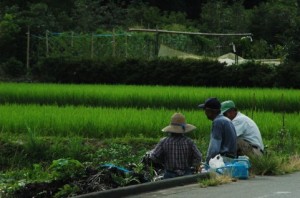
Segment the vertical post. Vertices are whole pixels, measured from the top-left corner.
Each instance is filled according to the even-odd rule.
[[[113,33],[112,37],[113,35],[113,40],[112,44],[113,52],[112,56],[115,57],[116,53],[115,49],[116,51],[116,45],[115,34],[115,30],[113,27]]]
[[[255,93],[253,93],[253,100],[252,113],[251,117],[253,120],[254,115],[254,111],[256,111],[256,100]]]
[[[49,55],[49,43],[48,34],[48,30],[46,30],[46,57],[50,56]]]
[[[159,46],[159,32],[157,31],[156,34],[155,47],[155,56],[158,56]],[[156,29],[157,30],[157,27]]]
[[[91,39],[91,57],[93,60],[94,52],[94,39],[93,34],[92,32]]]
[[[218,47],[217,45],[218,49],[218,53],[217,51],[219,57],[220,55],[221,57],[221,41],[219,40],[221,40],[219,36],[218,39]]]
[[[29,72],[30,63],[29,65],[30,60],[29,62],[30,56],[30,52],[29,54],[30,50],[30,28],[28,25],[27,38],[27,48],[26,59],[26,63],[27,75]]]
[[[148,58],[149,60],[152,56],[153,52],[151,48],[152,45],[151,46],[152,43],[150,42],[152,41],[148,39],[146,40],[147,44],[146,42],[147,46],[147,50],[148,48],[147,55],[148,53]]]
[[[282,127],[284,130],[285,126],[285,116],[284,101],[284,95],[282,94],[281,98],[281,102],[282,116]]]
[[[236,50],[235,44],[232,42],[229,44],[232,45],[232,50],[235,56],[235,63],[237,66],[238,62],[238,56]]]

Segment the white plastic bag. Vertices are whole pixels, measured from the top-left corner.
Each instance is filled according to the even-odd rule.
[[[225,166],[225,164],[221,155],[219,154],[217,155],[213,158],[210,159],[209,162],[210,169],[216,170],[217,169]]]

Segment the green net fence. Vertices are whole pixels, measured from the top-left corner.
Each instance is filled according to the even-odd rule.
[[[48,31],[44,36],[31,35],[31,43],[32,41],[31,52],[32,56],[37,58],[44,57],[63,56],[101,59],[107,57],[132,58],[146,58],[150,59],[159,56],[178,56],[195,57],[217,57],[221,55],[232,51],[230,44],[233,40],[226,37],[208,37],[197,35],[171,34],[160,34],[133,32],[112,33],[98,34],[80,34],[72,32],[58,33]]]

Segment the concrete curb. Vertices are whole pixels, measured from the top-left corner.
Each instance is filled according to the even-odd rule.
[[[201,179],[204,179],[209,178],[209,173],[199,173],[201,174],[197,174],[185,176],[162,180],[154,182],[143,183],[141,184],[124,187],[121,187],[114,189],[103,191],[90,193],[82,195],[77,196],[74,198],[92,198],[123,197],[131,195],[143,193],[158,190],[163,189],[190,184],[195,183]]]

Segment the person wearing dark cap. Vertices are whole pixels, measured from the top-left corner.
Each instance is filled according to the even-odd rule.
[[[237,139],[236,132],[234,126],[231,121],[231,120],[221,114],[221,104],[217,98],[208,98],[204,103],[199,105],[198,107],[204,109],[206,115],[208,119],[212,121],[212,125],[210,137],[210,141],[207,153],[206,162],[208,164],[210,159],[214,157],[219,154],[223,157],[224,162],[230,162],[236,157],[237,147]]]
[[[264,152],[264,146],[259,128],[253,120],[240,112],[238,110],[235,105],[235,104],[232,100],[228,100],[221,103],[221,112],[222,114],[230,119],[235,127],[237,135],[237,154],[240,155],[247,155],[262,156]]]
[[[185,136],[185,134],[197,128],[193,125],[187,124],[184,115],[180,113],[176,113],[172,115],[170,124],[161,130],[169,134],[169,136],[162,139],[151,152],[150,155],[151,160],[163,164],[165,170],[164,177],[165,179],[170,178],[186,175],[192,174],[191,167],[199,168],[201,164],[202,157],[201,153],[193,141],[189,137]]]

